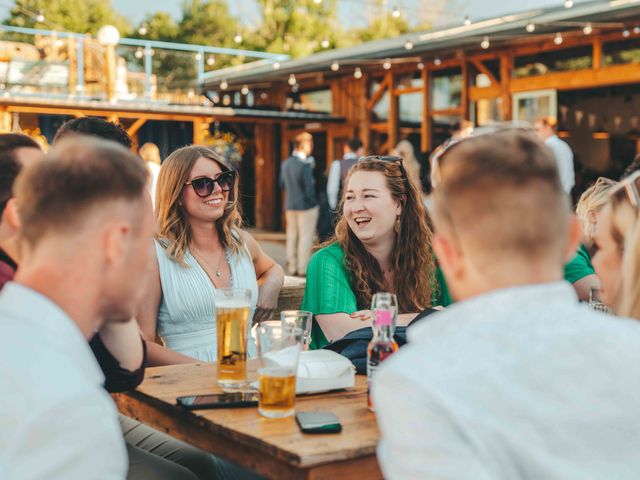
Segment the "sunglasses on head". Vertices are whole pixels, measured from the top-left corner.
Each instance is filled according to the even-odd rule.
[[[187,182],[183,185],[191,185],[195,193],[200,197],[205,197],[209,195],[214,191],[216,182],[223,192],[228,192],[233,188],[235,179],[235,173],[231,171],[221,173],[216,179],[208,177],[200,177]]]
[[[638,179],[640,179],[640,171],[639,171],[620,181],[617,186],[613,187],[610,193],[611,197],[619,197],[624,195],[632,206],[638,211],[640,211],[640,193],[638,189]]]
[[[402,157],[390,155],[373,155],[369,156],[365,156],[358,159],[358,162],[362,162],[372,160],[388,162],[394,163],[398,163],[400,167],[401,173],[404,179],[406,177],[406,173],[403,165],[403,161]]]

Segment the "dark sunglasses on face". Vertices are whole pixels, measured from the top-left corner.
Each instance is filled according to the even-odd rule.
[[[231,171],[221,173],[216,179],[208,177],[200,177],[187,182],[183,185],[191,185],[195,193],[200,197],[207,197],[214,191],[216,182],[223,192],[228,192],[233,188],[235,179],[235,173]]]

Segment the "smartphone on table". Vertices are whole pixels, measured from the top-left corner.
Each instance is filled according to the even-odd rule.
[[[296,420],[300,428],[303,433],[341,433],[342,427],[337,417],[332,412],[295,412]]]
[[[257,391],[252,391],[248,392],[227,392],[216,394],[209,394],[189,396],[181,396],[176,399],[177,405],[190,410],[201,409],[230,408],[235,408],[254,407],[258,406],[259,394]]]

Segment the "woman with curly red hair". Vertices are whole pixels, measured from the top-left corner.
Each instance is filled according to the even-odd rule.
[[[427,222],[427,216],[416,186],[410,181],[399,157],[365,157],[352,167],[346,179],[341,206],[342,216],[336,227],[335,238],[312,256],[307,273],[307,282],[302,308],[314,314],[311,348],[321,348],[329,342],[343,337],[351,331],[371,325],[370,318],[363,310],[368,310],[374,292],[385,291],[395,293],[398,300],[398,325],[406,325],[421,311],[435,304],[448,303],[438,297],[438,286],[435,263],[431,247],[431,231]]]

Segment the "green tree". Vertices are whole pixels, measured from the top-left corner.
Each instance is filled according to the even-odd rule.
[[[8,19],[3,23],[14,26],[46,29],[51,30],[63,30],[80,33],[89,33],[94,34],[103,26],[108,24],[117,27],[123,37],[130,33],[131,27],[128,21],[113,10],[110,0],[16,0]],[[38,12],[44,16],[44,22],[38,22],[37,16]]]
[[[248,34],[247,46],[252,49],[276,53],[285,53],[294,57],[306,56],[320,51],[343,46],[344,42],[344,35],[336,18],[336,0],[326,0],[318,4],[311,0],[257,0],[262,12],[262,21],[260,25]]]

